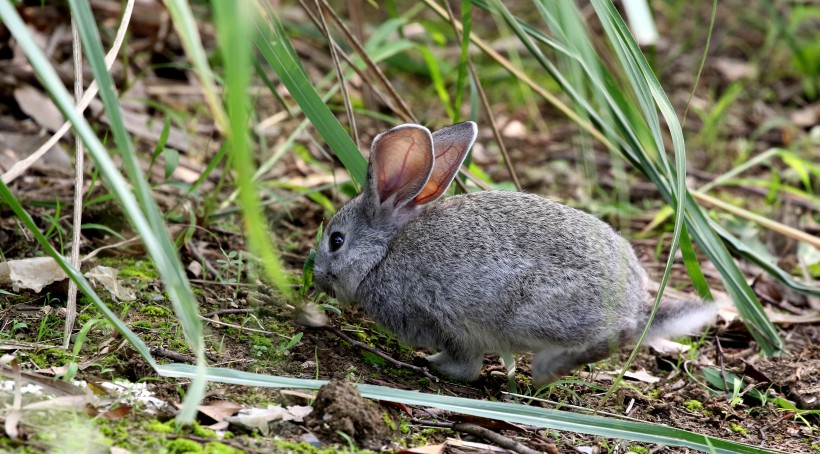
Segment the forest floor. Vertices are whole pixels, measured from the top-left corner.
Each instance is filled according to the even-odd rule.
[[[128,89],[123,96],[134,133],[148,163],[167,110],[187,112],[187,129],[174,122],[168,143],[179,152],[179,162],[166,173],[166,155],[149,169],[158,201],[173,223],[200,225],[180,250],[205,320],[208,361],[211,365],[265,374],[371,384],[441,395],[514,402],[579,412],[598,409],[600,414],[662,424],[780,452],[820,452],[820,302],[789,290],[752,265],[741,262],[741,269],[777,326],[788,355],[767,358],[732,309],[716,269],[702,256],[702,268],[721,308],[721,321],[700,338],[682,340],[667,351],[643,348],[610,398],[603,398],[630,352],[624,351],[539,390],[530,384],[530,354],[518,358],[514,390],[498,357],[487,355],[479,382],[467,384],[428,375],[422,351],[400,343],[355,306],[341,306],[327,328],[308,328],[293,321],[293,301],[285,301],[255,276],[239,220],[229,201],[233,190],[220,170],[211,173],[197,196],[185,195],[173,181],[195,182],[219,144],[212,126],[194,114],[204,104],[186,69],[175,60],[182,53],[174,36],[161,33],[161,5],[147,0],[134,20],[126,51],[132,61],[116,63],[112,75]],[[60,403],[27,414],[19,427],[7,411],[0,451],[47,452],[148,452],[230,452],[322,452],[413,449],[417,452],[493,452],[504,439],[543,452],[685,452],[689,450],[485,420],[432,409],[361,400],[352,388],[336,382],[321,393],[211,384],[195,427],[176,431],[172,421],[188,382],[159,377],[86,299],[80,297],[74,352],[61,349],[67,281],[59,281],[36,292],[0,284],[0,346],[3,351],[0,397],[11,406],[15,387],[25,382],[40,385],[23,391],[23,403],[40,401],[43,393],[61,398]],[[802,80],[789,74],[755,8],[743,12],[740,0],[721,2],[711,49],[686,125],[691,188],[701,186],[752,156],[774,147],[792,150],[815,163],[820,159],[820,100],[807,101]],[[539,106],[548,128],[529,125],[526,113],[497,93],[495,112],[524,188],[594,213],[624,232],[653,278],[660,279],[671,239],[671,221],[651,225],[663,205],[656,187],[627,167],[626,192],[616,197],[624,175],[609,153],[595,147],[582,163],[576,128],[549,107]],[[114,296],[99,289],[116,313],[151,347],[153,356],[167,362],[193,362],[158,274],[138,242],[120,242],[134,235],[99,183],[90,190],[84,210],[83,253],[99,252],[82,263],[84,272],[100,265],[118,270],[116,281],[129,295]],[[280,198],[266,209],[285,264],[297,282],[320,225],[331,215],[325,201],[338,208],[350,196],[332,188],[317,192],[322,200],[299,196],[299,191],[329,185],[339,176],[318,143],[303,136],[295,152],[286,153],[266,177],[270,193]],[[0,32],[0,154],[0,173],[44,141],[43,134],[61,124],[21,54],[6,32]],[[685,108],[704,45],[709,12],[706,4],[696,7],[664,7],[656,18],[663,37],[649,58],[679,115]],[[63,251],[68,251],[73,183],[70,141],[66,140],[10,185],[42,229]],[[748,180],[721,191],[721,197],[818,235],[816,199],[753,184],[752,177],[765,181],[799,179],[792,168],[779,162],[753,169]],[[19,10],[51,50],[52,60],[70,69],[70,35],[65,8],[36,2]],[[6,205],[0,203],[0,251],[5,260],[23,260],[43,254]],[[746,231],[754,246],[767,250],[788,271],[799,269],[796,244],[725,216],[733,231]],[[495,182],[510,179],[487,128],[481,128],[473,158]],[[402,81],[405,90],[423,92],[412,106],[429,120],[446,116],[424,81]],[[319,43],[301,40],[296,47],[310,73],[321,76],[331,69]],[[106,33],[118,16],[119,1],[91,1]],[[671,288],[690,296],[695,294],[681,259],[673,269]],[[364,145],[386,124],[365,116],[358,127]],[[258,98],[258,118],[266,118],[278,110],[272,97]],[[105,120],[93,103],[88,117],[104,132]],[[290,132],[299,122],[286,119],[275,130]],[[270,153],[282,142],[272,132]],[[490,428],[500,439],[488,438],[481,428]],[[595,181],[583,166],[592,162]],[[195,218],[207,206],[209,218]],[[298,7],[283,17],[298,18]]]

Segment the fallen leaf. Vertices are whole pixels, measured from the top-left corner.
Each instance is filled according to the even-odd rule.
[[[745,78],[752,78],[756,75],[756,70],[755,66],[743,60],[723,57],[717,57],[712,62],[714,66],[726,80],[730,82]]]
[[[447,446],[460,447],[465,447],[480,450],[487,452],[501,452],[505,453],[509,451],[502,448],[492,445],[483,443],[471,442],[453,438],[448,438],[444,441]]]
[[[114,421],[120,420],[131,412],[132,407],[127,405],[121,405],[105,412],[100,415],[99,416],[107,420]]]
[[[123,286],[117,278],[118,270],[114,268],[98,265],[83,275],[95,286],[101,286],[107,290],[113,297],[119,301],[134,301],[137,297],[132,291]]]
[[[227,417],[234,415],[242,408],[241,405],[225,400],[219,400],[215,401],[212,401],[198,407],[198,410],[205,415],[217,422],[221,422]]]
[[[250,430],[258,430],[263,436],[267,436],[270,430],[269,423],[276,420],[302,422],[304,417],[312,411],[312,407],[308,406],[291,406],[284,408],[279,405],[275,406],[271,405],[266,408],[253,408],[241,409],[237,415],[223,418],[227,421]]]
[[[790,118],[797,126],[805,128],[814,126],[820,124],[820,103],[816,103],[796,110],[790,114]]]
[[[189,275],[194,278],[199,278],[202,276],[203,268],[201,264],[197,261],[191,261],[185,269],[191,274]]]
[[[653,384],[651,383],[656,383],[660,381],[660,378],[654,376],[648,373],[646,370],[643,369],[636,372],[627,371],[624,375],[626,377],[643,382]]]
[[[227,430],[231,424],[227,421],[223,420],[213,424],[204,426],[202,426],[215,431],[220,431]]]
[[[52,257],[36,257],[27,259],[15,260],[11,260],[6,262],[0,263],[0,284],[6,284],[11,283],[13,290],[16,292],[22,289],[29,289],[38,293],[46,286],[52,283],[64,280],[68,277]]]
[[[42,91],[27,84],[23,84],[14,90],[14,97],[22,111],[42,127],[51,131],[56,131],[62,126],[65,120],[62,114],[47,95]]]
[[[439,454],[443,453],[446,446],[445,444],[439,444],[435,445],[429,445],[408,449],[404,449],[397,451],[397,454],[415,453],[416,454]]]
[[[647,345],[657,352],[664,355],[680,354],[691,349],[691,345],[687,345],[666,339],[660,338],[647,341]]]

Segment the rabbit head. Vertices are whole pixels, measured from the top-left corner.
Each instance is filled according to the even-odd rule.
[[[317,289],[333,293],[340,302],[356,302],[356,289],[364,278],[384,257],[393,238],[409,222],[418,216],[424,205],[437,199],[446,191],[464,160],[477,135],[477,128],[474,122],[464,122],[432,133],[423,126],[411,124],[397,126],[376,136],[372,143],[365,186],[362,193],[343,206],[326,225],[317,253],[314,269],[314,281]]]

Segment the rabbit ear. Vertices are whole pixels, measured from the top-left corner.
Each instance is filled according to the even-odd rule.
[[[437,199],[446,191],[465,159],[477,136],[477,125],[471,121],[467,121],[438,130],[432,134],[435,158],[432,174],[421,191],[413,200],[418,204],[425,204]]]
[[[368,174],[368,183],[371,193],[377,197],[375,201],[378,206],[392,200],[392,206],[396,208],[406,204],[419,194],[432,172],[434,159],[433,152],[433,140],[428,129],[419,125],[408,124],[398,126],[380,134],[374,139],[371,149],[370,166]]]

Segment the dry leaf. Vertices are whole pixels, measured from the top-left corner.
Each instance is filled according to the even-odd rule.
[[[123,286],[117,278],[118,270],[114,268],[99,265],[88,271],[84,275],[95,287],[100,285],[108,291],[113,297],[119,301],[133,301],[137,298],[132,291]]]
[[[726,80],[730,82],[745,78],[752,78],[756,75],[756,70],[755,66],[745,61],[737,59],[722,57],[713,58],[713,65],[721,74]]]
[[[649,341],[646,344],[657,352],[666,355],[679,354],[687,351],[691,349],[691,345],[687,345],[661,338],[657,338]]]
[[[116,408],[107,411],[98,416],[107,420],[116,421],[121,419],[130,413],[133,407],[126,405],[121,405]]]
[[[269,435],[269,422],[280,420],[285,421],[289,421],[302,422],[304,417],[308,415],[312,410],[312,406],[290,406],[286,408],[271,405],[266,408],[250,408],[240,410],[237,415],[224,418],[228,422],[244,427],[250,430],[257,430],[264,436]]]
[[[660,378],[654,376],[649,374],[646,370],[642,369],[636,372],[627,371],[624,375],[626,377],[643,382],[652,384],[660,381]]]
[[[794,111],[790,114],[790,118],[797,126],[805,128],[811,127],[820,124],[820,103],[816,103]]]
[[[445,444],[438,444],[436,445],[429,445],[408,449],[404,449],[397,451],[397,454],[405,454],[409,453],[422,454],[439,454],[443,453],[446,446]]]
[[[218,400],[216,401],[212,401],[204,405],[200,405],[198,409],[200,412],[217,422],[224,421],[226,418],[235,414],[242,408],[241,405],[225,400]]]
[[[52,283],[64,280],[67,276],[54,259],[50,257],[38,257],[18,260],[11,260],[6,262],[0,263],[0,285],[11,283],[13,290],[16,292],[22,289],[29,289],[38,293],[46,286]]]
[[[445,442],[447,446],[460,447],[465,447],[480,450],[487,452],[500,452],[504,453],[509,452],[502,448],[492,445],[481,443],[471,442],[453,438],[447,438]]]
[[[40,90],[29,85],[23,84],[14,90],[14,97],[23,112],[45,129],[52,131],[58,130],[64,123],[64,117],[46,94]]]

